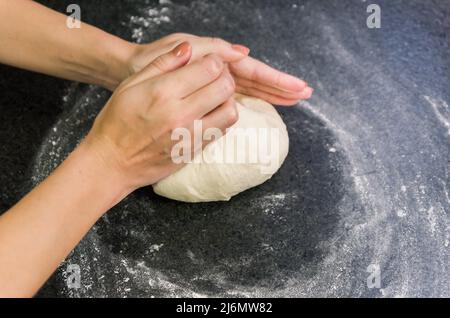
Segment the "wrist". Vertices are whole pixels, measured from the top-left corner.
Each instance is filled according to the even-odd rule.
[[[62,166],[69,166],[68,171],[74,171],[76,174],[75,181],[81,189],[85,191],[87,196],[95,200],[96,209],[94,209],[100,216],[118,203],[134,190],[132,187],[127,184],[127,180],[120,170],[107,158],[109,155],[103,148],[99,148],[97,144],[86,138],[80,144],[70,155],[63,164]]]
[[[98,79],[98,84],[111,91],[112,91],[124,80],[134,73],[130,64],[130,62],[135,53],[138,48],[138,45],[108,34],[106,34],[107,39],[102,40],[101,54],[97,54],[98,58],[95,69],[96,75]]]

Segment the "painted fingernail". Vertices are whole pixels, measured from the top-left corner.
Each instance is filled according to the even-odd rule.
[[[234,44],[231,46],[233,50],[237,51],[242,54],[247,55],[250,53],[250,49],[247,47],[242,45],[236,44]]]
[[[185,55],[190,51],[191,47],[189,43],[190,42],[184,42],[180,44],[173,50],[174,55],[177,57],[181,57]]]

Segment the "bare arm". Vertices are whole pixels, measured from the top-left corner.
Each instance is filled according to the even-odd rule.
[[[127,66],[131,55],[135,47],[135,45],[82,22],[80,29],[71,29],[66,26],[67,17],[30,0],[0,0],[0,63],[6,64],[67,79],[99,85],[112,89],[132,73]]]
[[[292,105],[303,99],[311,97],[313,90],[304,81],[274,69],[259,61],[247,56],[249,52],[248,48],[240,45],[233,45],[219,38],[200,37],[180,33],[170,35],[147,45],[138,45],[121,39],[83,22],[80,29],[71,29],[66,26],[67,17],[30,0],[0,0],[0,62],[22,68],[67,79],[99,85],[112,90],[127,77],[140,70],[159,56],[169,51],[182,41],[189,41],[193,48],[192,60],[196,60],[205,55],[214,53],[230,64],[230,69],[236,81],[238,92],[264,99],[274,104]]]
[[[48,178],[10,210],[0,217],[0,297],[30,297],[34,294],[97,220],[126,194],[117,175],[113,174],[102,165],[100,160],[95,156],[89,147],[84,144],[71,154],[69,158]]]
[[[205,128],[216,127],[223,131],[237,121],[237,112],[232,96],[235,89],[233,79],[221,59],[216,56],[208,56],[186,66],[191,56],[191,47],[186,41],[122,83],[100,113],[87,137],[54,173],[8,211],[0,217],[0,297],[21,296],[32,296],[100,217],[129,193],[138,188],[152,184],[171,174],[181,167],[173,162],[169,151],[176,142],[171,139],[171,131],[181,127],[191,127],[194,120],[203,119]]]

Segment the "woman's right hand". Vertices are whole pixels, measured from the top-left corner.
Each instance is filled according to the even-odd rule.
[[[181,168],[181,164],[175,164],[171,157],[171,149],[177,143],[170,138],[175,128],[188,128],[193,135],[193,122],[198,119],[202,120],[203,130],[214,127],[224,131],[237,121],[238,114],[232,97],[235,90],[234,81],[223,61],[217,55],[208,55],[188,65],[191,55],[191,45],[185,42],[158,58],[142,70],[123,82],[115,91],[111,98],[96,119],[90,132],[83,142],[109,171],[119,177],[127,192],[131,192],[137,188],[153,184]]]

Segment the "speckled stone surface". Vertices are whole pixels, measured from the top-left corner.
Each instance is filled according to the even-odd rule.
[[[172,32],[186,32],[223,37],[233,42],[248,44],[255,56],[277,67],[306,79],[316,90],[312,100],[295,107],[279,109],[288,127],[291,139],[289,156],[278,174],[261,186],[240,194],[227,203],[189,204],[175,202],[157,196],[149,189],[143,189],[131,195],[101,219],[42,289],[38,296],[82,297],[105,296],[129,297],[212,296],[336,296],[369,297],[404,296],[450,296],[450,196],[449,192],[450,124],[450,1],[378,1],[382,10],[382,29],[375,30],[366,28],[367,1],[160,1],[122,1],[80,1],[84,20],[126,38],[145,43]],[[2,66],[0,70],[0,112],[1,120],[0,211],[4,211],[44,177],[69,153],[88,130],[93,119],[110,95],[102,89],[67,82]],[[69,289],[66,282],[68,264],[79,264],[82,274],[81,289]],[[380,268],[381,286],[370,289],[366,283],[372,268]],[[57,1],[56,9],[63,11],[68,1]]]

